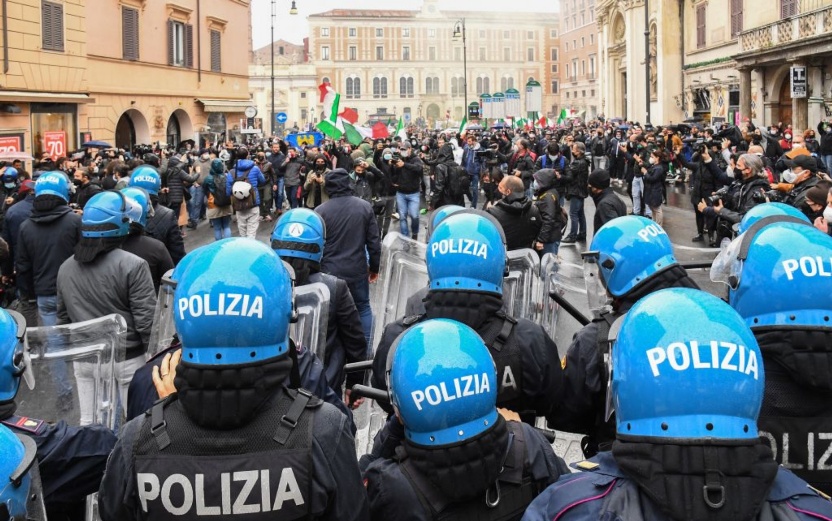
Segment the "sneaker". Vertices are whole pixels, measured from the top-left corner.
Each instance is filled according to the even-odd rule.
[[[399,214],[396,212],[395,212],[391,214],[391,217],[394,219],[399,220],[400,218]]]
[[[701,234],[699,234],[692,239],[692,242],[704,242],[704,236]]]
[[[561,240],[561,244],[572,244],[576,242],[577,240],[575,236],[570,235]]]

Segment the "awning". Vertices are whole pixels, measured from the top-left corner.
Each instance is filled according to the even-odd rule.
[[[224,112],[239,113],[244,112],[247,107],[255,105],[252,100],[242,100],[222,99],[218,100],[214,99],[197,99],[196,101],[203,104],[205,112]]]
[[[18,91],[0,90],[0,102],[36,102],[59,103],[93,103],[95,99],[86,94],[80,93],[59,93],[32,91]]]

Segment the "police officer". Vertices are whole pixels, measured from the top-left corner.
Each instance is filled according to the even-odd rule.
[[[403,425],[405,437],[393,457],[374,460],[364,474],[370,502],[371,519],[380,521],[457,519],[496,520],[517,519],[536,495],[568,470],[542,435],[531,427],[518,421],[506,421],[496,408],[498,383],[494,363],[488,350],[474,330],[456,321],[444,319],[430,319],[415,325],[400,336],[391,349],[385,372],[396,417]]]
[[[27,436],[35,442],[45,502],[50,519],[84,520],[86,495],[96,492],[103,474],[107,458],[116,443],[116,437],[110,429],[100,425],[92,425],[81,427],[69,426],[63,419],[52,425],[43,420],[17,415],[15,399],[23,376],[29,384],[34,384],[28,357],[23,343],[26,327],[24,318],[15,312],[0,309],[0,422],[14,433]],[[8,445],[0,441],[0,454],[5,454]]]
[[[562,372],[556,345],[540,326],[528,320],[509,316],[503,312],[503,279],[506,269],[505,238],[499,225],[493,217],[484,212],[469,209],[451,214],[439,222],[433,230],[427,245],[426,261],[429,280],[429,290],[424,300],[425,314],[405,317],[386,326],[374,356],[372,385],[380,389],[387,389],[383,376],[389,351],[394,339],[409,327],[425,319],[438,318],[454,319],[475,329],[482,338],[495,360],[498,378],[498,404],[519,414],[526,421],[532,422],[534,417],[547,415],[553,402],[559,401],[562,385]]]
[[[812,227],[800,211],[800,217],[770,217],[759,220],[747,229],[714,261],[711,277],[729,284],[728,302],[743,318],[754,334],[760,347],[766,371],[766,385],[759,425],[762,433],[771,445],[776,460],[815,487],[832,495],[832,440],[826,439],[832,431],[832,378],[829,371],[832,361],[832,294],[829,290],[829,278],[832,274],[832,238]]]
[[[346,282],[334,276],[320,272],[320,261],[323,255],[325,239],[325,227],[322,218],[314,211],[299,208],[290,210],[279,219],[271,237],[271,245],[278,255],[294,269],[296,286],[320,282],[328,287],[330,295],[326,342],[323,359],[329,385],[337,394],[347,380],[344,402],[351,406],[350,394],[352,385],[361,383],[363,376],[359,373],[353,373],[345,377],[344,368],[345,363],[359,362],[366,359],[366,343],[361,324],[360,317]]]
[[[758,436],[757,422],[764,391],[764,371],[757,342],[742,318],[720,299],[697,290],[674,288],[655,292],[636,303],[622,319],[611,353],[611,403],[616,413],[616,440],[610,450],[576,466],[585,473],[567,475],[533,500],[522,521],[559,521],[611,519],[744,521],[751,520],[796,520],[828,519],[832,514],[832,504],[807,486],[806,482],[775,462],[768,442]]]
[[[0,479],[3,483],[0,487],[0,518],[12,521],[20,520],[45,521],[46,519],[36,460],[36,444],[28,437],[14,433],[4,426],[0,425],[0,445],[3,449],[0,453]]]
[[[154,213],[148,220],[145,229],[148,235],[164,243],[174,263],[177,264],[185,255],[183,238],[178,226],[178,216],[171,209],[159,204],[158,194],[162,184],[161,177],[156,169],[148,165],[143,165],[135,169],[130,176],[129,186],[142,188],[148,192],[150,196]]]
[[[138,256],[146,261],[149,267],[155,290],[158,292],[163,275],[174,267],[172,259],[166,247],[161,241],[145,234],[148,218],[154,214],[150,197],[147,191],[138,187],[127,187],[120,190],[126,197],[135,201],[140,207],[142,212],[138,221],[130,223],[129,232],[122,245],[123,250]]]
[[[299,386],[299,376],[293,373],[288,325],[294,313],[290,275],[279,258],[266,244],[242,239],[225,239],[195,250],[183,260],[184,266],[174,292],[174,321],[183,346],[182,361],[176,369],[176,393],[156,403],[149,412],[127,423],[110,459],[99,493],[99,511],[104,521],[128,519],[195,520],[209,515],[233,518],[289,520],[308,518],[331,520],[366,520],[367,504],[356,461],[354,443],[346,416]]]
[[[614,424],[604,417],[604,403],[608,378],[604,364],[604,356],[608,351],[607,339],[610,326],[618,316],[626,312],[641,298],[657,290],[674,287],[698,288],[675,259],[669,237],[661,227],[649,219],[638,216],[627,216],[614,219],[596,231],[588,253],[584,253],[585,265],[595,269],[592,279],[599,282],[598,287],[588,287],[589,293],[597,293],[602,299],[612,296],[612,304],[598,312],[593,321],[575,334],[564,361],[564,388],[562,399],[557,400],[552,412],[547,418],[550,427],[563,431],[588,434],[582,443],[585,456],[589,457],[601,450],[608,450],[614,435]]]

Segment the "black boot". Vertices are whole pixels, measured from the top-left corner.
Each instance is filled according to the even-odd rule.
[[[700,233],[692,239],[692,242],[703,242],[704,240],[703,234]]]
[[[562,239],[561,243],[564,244],[571,244],[576,242],[577,240],[575,236],[571,235],[568,236]]]

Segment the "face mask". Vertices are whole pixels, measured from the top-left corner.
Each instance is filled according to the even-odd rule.
[[[383,157],[384,160],[388,161],[392,160],[392,154],[384,154]]]
[[[205,153],[206,154],[202,154],[201,157],[202,161],[207,161],[209,157],[209,154]]]
[[[790,170],[786,170],[781,174],[781,178],[784,182],[789,183],[793,183],[797,177],[797,174],[793,172]]]
[[[11,182],[13,183],[4,183],[5,188],[10,190],[14,188],[16,186],[15,183]]]
[[[832,222],[832,207],[827,206],[824,210],[823,215],[823,217],[827,222],[828,223]]]
[[[788,134],[784,135],[784,137],[786,140],[791,140],[792,136]]]
[[[549,154],[548,156],[550,160],[555,161],[558,157],[557,155],[553,155]]]
[[[649,163],[652,165],[657,163],[657,159],[655,157],[651,156],[649,159]]]
[[[315,167],[317,171],[323,171],[326,167],[326,165],[324,164],[316,164]]]
[[[540,187],[540,186],[537,180],[533,180],[532,185],[533,191],[539,191]]]

